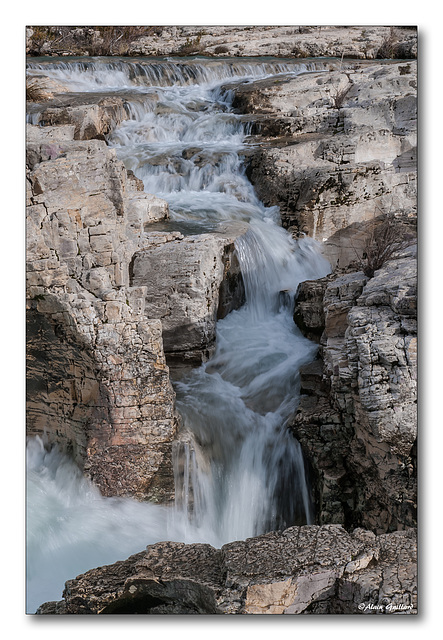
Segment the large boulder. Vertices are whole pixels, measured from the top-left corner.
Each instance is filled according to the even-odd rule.
[[[208,359],[215,349],[216,320],[223,317],[233,309],[238,307],[244,302],[244,287],[239,265],[235,252],[235,239],[247,231],[247,225],[238,223],[227,225],[218,232],[187,236],[176,233],[170,235],[158,232],[149,234],[150,246],[136,253],[131,264],[131,286],[145,288],[145,312],[148,318],[157,318],[162,321],[164,347],[168,363],[172,366],[182,364],[198,364]]]
[[[416,533],[412,530],[378,536],[358,528],[350,535],[339,525],[295,527],[228,544],[218,550],[206,544],[158,543],[124,561],[89,571],[66,583],[62,601],[46,603],[37,610],[39,615],[156,614],[293,614],[417,614]]]

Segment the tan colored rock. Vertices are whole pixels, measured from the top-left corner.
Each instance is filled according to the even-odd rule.
[[[145,314],[151,318],[157,318],[162,321],[164,349],[171,364],[179,361],[200,363],[208,358],[215,346],[215,334],[216,320],[241,304],[244,299],[243,283],[238,262],[234,255],[234,239],[246,231],[247,227],[241,224],[231,224],[226,230],[215,233],[184,237],[178,234],[157,233],[149,235],[153,241],[152,246],[135,254],[131,267],[131,285],[145,287]],[[236,282],[231,291],[225,290],[221,285],[229,278],[231,283]]]
[[[88,104],[88,98],[71,98],[67,100],[58,99],[51,101],[49,95],[45,104],[34,107],[31,111],[33,124],[44,127],[61,126],[74,126],[74,140],[86,140],[97,139],[104,140],[106,135],[118,124],[130,117],[124,107],[124,99],[119,97],[96,98],[96,103]]]
[[[292,580],[288,580],[266,584],[255,584],[248,587],[246,595],[245,609],[245,613],[250,614],[282,614],[294,600],[296,592],[296,587],[292,585]]]
[[[174,397],[164,356],[160,321],[144,316],[144,288],[132,288],[129,283],[129,267],[133,254],[148,243],[144,230],[145,224],[168,216],[168,204],[139,190],[133,180],[128,180],[125,168],[103,141],[93,140],[85,142],[72,140],[72,125],[39,129],[28,124],[30,147],[34,150],[28,175],[27,274],[28,311],[28,372],[27,427],[29,435],[46,435],[49,441],[72,453],[75,460],[105,495],[130,495],[164,502],[173,496],[171,445],[177,429]],[[48,143],[54,146],[54,154],[46,153]]]
[[[107,614],[111,613],[166,614],[272,614],[276,615],[319,614],[417,613],[416,548],[416,532],[412,530],[378,536],[360,529],[349,535],[341,526],[295,527],[228,544],[218,550],[206,544],[186,545],[182,543],[164,542],[149,546],[146,550],[114,565],[94,569],[67,582],[62,602],[45,604],[38,610],[38,614]]]

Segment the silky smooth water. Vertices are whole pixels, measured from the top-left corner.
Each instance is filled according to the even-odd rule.
[[[205,61],[200,59],[183,61],[81,60],[31,63],[30,73],[48,75],[73,91],[134,92],[135,100],[125,99],[129,118],[113,131],[107,142],[144,183],[145,190],[168,200],[172,223],[191,225],[193,232],[212,230],[218,225],[240,220],[248,224],[248,231],[235,242],[245,286],[246,304],[217,323],[217,350],[212,359],[176,383],[177,407],[183,419],[183,429],[173,447],[176,499],[173,509],[126,499],[103,498],[71,462],[36,438],[28,443],[27,500],[27,531],[28,611],[33,611],[42,601],[60,599],[64,581],[87,569],[124,558],[159,540],[204,541],[215,546],[293,524],[312,522],[313,510],[300,446],[286,426],[298,403],[300,366],[315,357],[316,346],[302,336],[293,323],[291,302],[300,281],[326,276],[330,269],[313,240],[306,238],[296,241],[280,227],[278,208],[262,206],[244,172],[243,157],[249,126],[245,118],[231,111],[234,83],[281,74],[290,75],[328,67],[324,62],[305,64],[286,61]],[[38,111],[32,121],[38,123]]]

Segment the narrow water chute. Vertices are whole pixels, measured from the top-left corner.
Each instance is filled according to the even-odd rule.
[[[282,304],[282,290],[291,301],[300,282],[328,274],[330,265],[319,254],[317,244],[308,238],[295,240],[279,226],[278,208],[263,206],[245,174],[243,160],[248,123],[243,117],[232,112],[233,91],[225,83],[284,74],[295,74],[326,67],[325,62],[172,61],[38,61],[29,63],[29,73],[46,75],[72,91],[124,93],[129,119],[112,132],[107,142],[144,183],[145,190],[168,200],[172,224],[187,223],[202,233],[235,219],[248,224],[248,231],[235,242],[246,290],[246,303],[217,324],[217,353],[206,363],[176,384],[177,404],[185,426],[173,448],[177,500],[173,509],[121,499],[103,498],[64,458],[38,441],[30,442],[28,450],[28,610],[34,610],[42,601],[60,598],[61,582],[91,567],[119,560],[151,543],[165,539],[222,544],[295,523],[312,522],[313,515],[300,444],[287,431],[287,423],[298,403],[299,367],[313,358],[317,347],[303,337],[293,323],[290,306]],[[38,110],[31,117],[38,124]]]

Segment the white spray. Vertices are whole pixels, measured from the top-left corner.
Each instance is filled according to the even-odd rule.
[[[298,404],[298,368],[313,358],[317,347],[303,337],[293,323],[291,308],[283,301],[292,299],[299,282],[328,274],[330,265],[320,256],[315,242],[307,238],[296,241],[278,225],[278,208],[264,208],[245,175],[242,160],[248,124],[230,109],[233,92],[222,84],[279,74],[294,74],[327,67],[322,63],[227,61],[95,61],[33,62],[29,73],[48,75],[73,91],[134,92],[134,101],[128,100],[126,106],[130,119],[119,126],[107,140],[124,162],[144,182],[145,190],[169,201],[172,223],[192,225],[202,233],[232,219],[249,223],[249,231],[235,242],[246,290],[246,304],[217,323],[217,349],[213,358],[176,384],[178,408],[183,418],[184,429],[174,447],[176,502],[174,509],[122,499],[103,498],[57,450],[46,451],[41,440],[31,440],[28,446],[27,533],[28,611],[33,611],[43,601],[60,598],[64,581],[87,569],[124,558],[157,541],[166,539],[208,543],[218,546],[283,526],[312,521],[313,513],[300,445],[287,430],[287,422]]]

